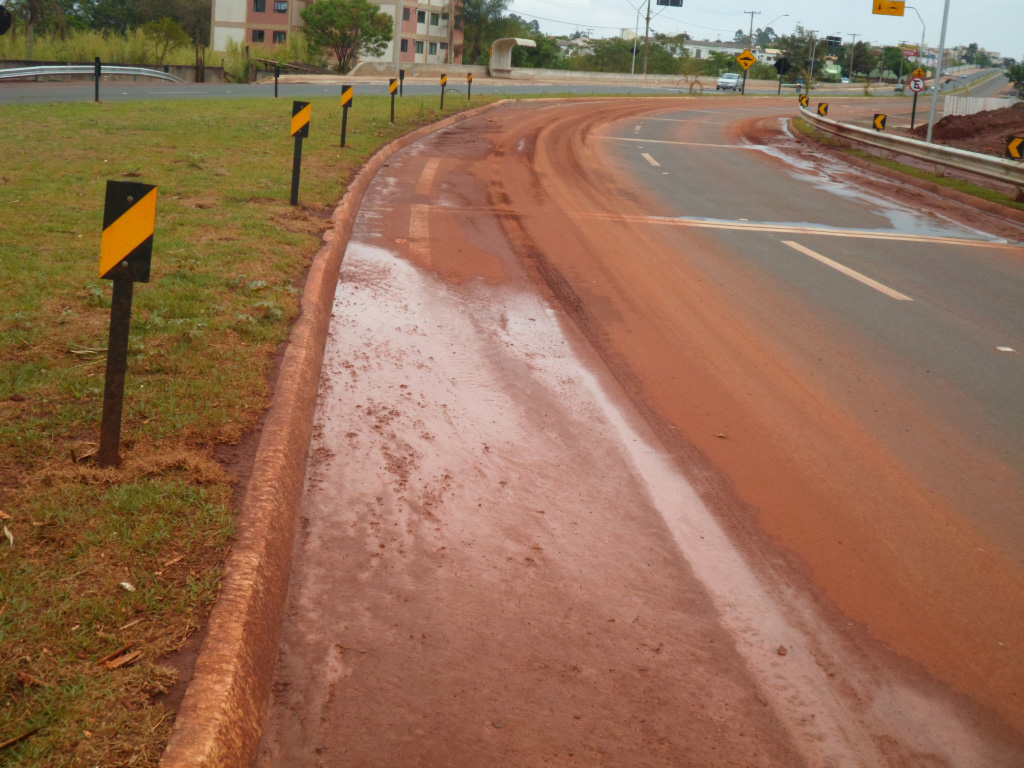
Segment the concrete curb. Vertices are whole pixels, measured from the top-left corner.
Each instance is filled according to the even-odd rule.
[[[333,225],[313,261],[300,304],[300,315],[292,328],[239,517],[235,544],[227,560],[221,592],[210,616],[207,634],[160,765],[164,768],[247,768],[255,761],[269,697],[289,579],[292,554],[323,358],[339,271],[358,211],[372,179],[391,155],[426,135],[508,103],[504,100],[446,118],[402,137],[380,149],[356,175],[332,217]]]
[[[845,152],[824,145],[798,131],[793,131],[793,135],[801,142],[819,151],[824,152],[850,165],[873,172],[890,180],[909,185],[917,188],[949,199],[984,212],[1008,218],[1020,223],[1024,223],[1024,211],[981,198],[893,169],[850,155]]]

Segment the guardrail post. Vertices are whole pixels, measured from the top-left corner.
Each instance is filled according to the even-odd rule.
[[[94,98],[95,102],[99,102],[100,98],[99,94],[99,90],[101,74],[101,61],[100,57],[95,57],[95,70],[94,74],[95,80],[95,96]]]

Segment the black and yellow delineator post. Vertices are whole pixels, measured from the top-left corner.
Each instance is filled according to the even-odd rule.
[[[446,86],[448,78],[447,74],[442,74],[440,79],[441,91],[440,105],[440,109],[443,110],[444,106],[444,98]]]
[[[805,95],[799,95],[799,103],[802,108],[809,108],[809,96]]]
[[[102,74],[102,66],[100,57],[95,57],[94,64],[95,95],[94,99],[95,103],[100,101],[99,89],[100,85],[100,81]]]
[[[99,276],[113,281],[113,287],[99,451],[96,458],[101,467],[115,466],[119,461],[120,438],[133,287],[133,282],[149,282],[157,198],[157,186],[133,182],[107,181],[106,190]]]
[[[817,109],[818,115],[823,117],[827,116],[828,110],[828,103],[819,103]]]
[[[875,114],[873,120],[873,126],[876,131],[884,131],[885,129],[887,119],[887,115],[883,114]]]
[[[394,79],[389,79],[389,88],[391,99],[391,123],[394,124],[395,120],[395,97],[398,86],[398,80]]]
[[[344,148],[346,144],[347,124],[348,112],[353,102],[353,98],[354,86],[345,86],[342,91],[341,100],[343,112],[342,118],[341,139],[340,147]]]
[[[473,74],[468,72],[467,77],[467,101],[471,100],[471,89],[473,78]]]
[[[302,139],[309,136],[309,126],[311,115],[311,105],[307,102],[294,101],[293,106],[291,128],[291,135],[295,138],[291,194],[290,202],[292,206],[298,206],[298,195],[301,169],[302,147]]]
[[[1016,159],[1021,159],[1024,154],[1024,137],[1011,136],[1008,142],[1006,153],[1009,158]]]

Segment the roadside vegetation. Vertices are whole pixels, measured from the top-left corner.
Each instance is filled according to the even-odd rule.
[[[237,452],[268,404],[271,366],[297,310],[303,275],[351,175],[375,149],[402,134],[438,118],[436,99],[399,98],[392,126],[388,98],[357,95],[349,119],[348,148],[340,149],[340,100],[313,98],[311,134],[305,143],[299,207],[288,206],[292,152],[290,101],[272,100],[52,104],[5,107],[6,127],[0,135],[0,204],[5,212],[0,235],[0,764],[7,766],[155,766],[173,717],[159,697],[177,677],[161,658],[178,649],[203,622],[215,597],[233,526],[236,474],[246,470]],[[107,179],[134,179],[159,186],[152,280],[135,288],[120,468],[100,470],[93,461],[99,430],[111,286],[97,277],[104,194]],[[467,108],[465,100],[450,99],[445,114]]]

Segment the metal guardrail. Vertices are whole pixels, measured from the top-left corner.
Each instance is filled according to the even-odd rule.
[[[0,80],[41,76],[76,74],[86,74],[91,76],[95,74],[95,65],[90,64],[86,65],[59,65],[28,67],[9,69],[0,69]],[[178,83],[185,82],[180,78],[160,71],[138,67],[115,66],[102,64],[102,75],[124,75],[150,77]]]
[[[899,154],[935,164],[938,169],[950,168],[1013,185],[1024,190],[1024,164],[1005,159],[897,136],[888,136],[872,130],[845,124],[819,116],[807,109],[800,108],[801,116],[818,129],[843,138],[890,152]]]

